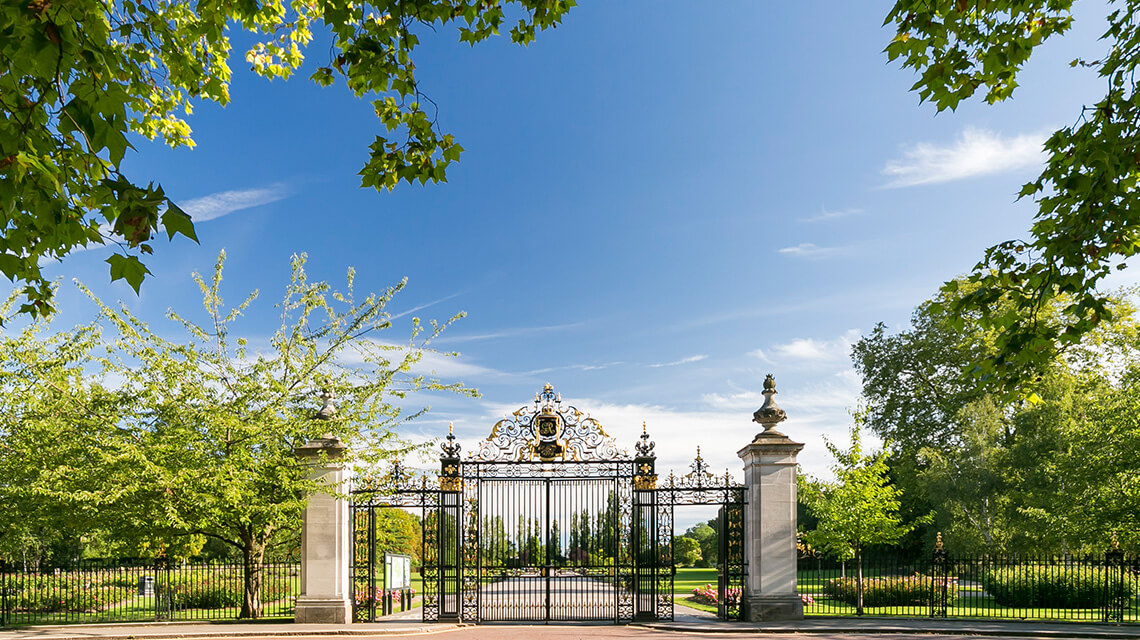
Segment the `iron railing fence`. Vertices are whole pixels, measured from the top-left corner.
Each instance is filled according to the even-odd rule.
[[[237,619],[241,616],[244,594],[243,564],[195,563],[167,563],[150,560],[82,560],[62,566],[30,568],[0,565],[0,626],[51,624],[157,621],[200,621]],[[300,593],[300,564],[265,564],[260,566],[260,618],[287,618],[293,616],[295,597]]]
[[[931,556],[909,558],[899,555],[873,555],[862,558],[863,610],[858,610],[859,566],[853,561],[841,562],[830,558],[810,556],[798,559],[798,590],[805,603],[804,614],[811,616],[908,616],[946,618],[975,618],[1096,622],[1140,622],[1140,556],[1127,556],[1117,551],[1092,556],[1044,558],[988,556],[968,557],[936,552]]]

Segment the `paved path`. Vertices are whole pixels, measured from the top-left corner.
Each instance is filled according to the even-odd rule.
[[[618,592],[609,583],[586,576],[562,576],[551,578],[548,586],[546,577],[536,576],[532,577],[514,577],[483,585],[480,590],[480,614],[485,621],[508,620],[524,620],[543,621],[547,619],[546,600],[548,594],[550,599],[550,619],[555,620],[587,620],[604,621],[613,620]]]
[[[322,625],[283,623],[155,623],[88,625],[59,625],[0,630],[0,640],[215,640],[251,638],[268,638],[329,640],[329,636],[375,637],[440,635],[440,640],[528,640],[534,638],[554,640],[602,640],[739,639],[744,634],[753,638],[823,640],[928,640],[935,634],[941,640],[958,638],[976,640],[981,637],[1041,639],[1082,638],[1093,640],[1140,640],[1140,624],[1118,625],[914,619],[858,618],[810,618],[802,621],[758,623],[724,622],[683,606],[677,606],[675,622],[631,625],[581,624],[489,624],[476,626],[444,623],[426,624],[419,620],[419,609],[399,614],[379,624]]]

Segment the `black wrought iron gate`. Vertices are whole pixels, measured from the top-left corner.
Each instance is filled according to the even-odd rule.
[[[678,477],[671,472],[657,488],[658,500],[664,510],[670,511],[668,517],[671,527],[674,507],[682,505],[710,505],[719,507],[716,518],[718,539],[717,560],[717,607],[719,619],[740,620],[740,606],[747,569],[744,530],[745,487],[735,481],[727,471],[723,477],[711,473],[698,448],[696,457],[688,474]],[[672,573],[667,584],[660,587],[662,591],[673,592]],[[673,565],[672,548],[667,564]]]
[[[631,455],[618,449],[602,425],[572,406],[564,406],[549,384],[533,401],[494,425],[490,435],[464,458],[452,433],[443,444],[439,477],[414,476],[398,465],[365,499],[357,498],[354,508],[361,511],[391,504],[420,509],[423,524],[421,565],[423,619],[486,622],[525,621],[578,621],[621,622],[673,619],[673,506],[710,498],[712,486],[703,479],[658,487],[653,444],[644,430]],[[354,524],[353,589],[359,619],[372,619],[375,610],[361,594],[374,594],[374,561],[364,549],[369,543]],[[734,558],[724,590],[743,579],[743,536],[741,527],[736,542],[729,541],[722,558]],[[728,533],[743,520],[733,515],[743,502],[743,492],[735,484],[719,493],[729,524],[720,530]]]

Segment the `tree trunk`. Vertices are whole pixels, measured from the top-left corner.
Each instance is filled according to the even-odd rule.
[[[864,612],[864,588],[863,575],[862,552],[857,550],[855,558],[857,574],[856,581],[856,613],[861,616]]]
[[[263,610],[261,598],[262,586],[262,569],[265,551],[265,545],[255,540],[245,541],[243,552],[243,599],[240,617],[254,619],[261,617]]]

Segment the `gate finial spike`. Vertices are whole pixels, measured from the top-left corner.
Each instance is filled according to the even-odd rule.
[[[936,541],[935,548],[938,552],[944,550],[944,546],[942,538],[942,532],[938,531],[936,537]]]

